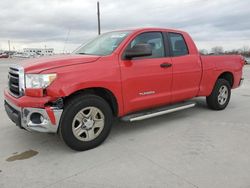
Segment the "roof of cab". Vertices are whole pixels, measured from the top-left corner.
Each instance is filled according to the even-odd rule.
[[[115,30],[118,31],[126,31],[137,32],[141,32],[154,31],[158,31],[173,32],[182,33],[186,33],[186,32],[181,30],[169,28],[164,28],[150,27],[147,27],[143,28],[133,28],[129,29]]]
[[[163,31],[178,32],[183,32],[183,31],[175,29],[167,28],[162,28],[152,27],[149,27],[145,28],[140,28],[132,29],[132,31]]]

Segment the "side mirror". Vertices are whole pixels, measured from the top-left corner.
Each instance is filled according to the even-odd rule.
[[[136,45],[131,48],[132,49],[127,49],[125,52],[125,57],[128,59],[130,59],[134,57],[150,56],[152,55],[152,49],[150,44],[136,44]]]

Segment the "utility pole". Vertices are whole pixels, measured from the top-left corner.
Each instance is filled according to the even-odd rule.
[[[9,59],[10,57],[10,40],[8,40],[9,53]]]
[[[63,55],[65,53],[66,45],[68,41],[71,30],[72,29],[69,29],[66,37],[63,50]]]
[[[10,40],[8,40],[8,41],[9,53],[10,51]]]
[[[97,11],[98,25],[98,35],[102,34],[101,33],[100,22],[100,14],[99,1],[97,3]]]

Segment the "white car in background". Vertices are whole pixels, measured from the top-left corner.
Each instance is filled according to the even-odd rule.
[[[27,53],[23,52],[16,52],[15,55],[14,53],[12,57],[21,58],[30,58],[31,55]]]
[[[245,64],[250,64],[250,57],[246,58],[245,59]]]

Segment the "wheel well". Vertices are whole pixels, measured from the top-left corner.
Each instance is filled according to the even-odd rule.
[[[64,103],[67,104],[67,102],[73,98],[78,96],[79,95],[92,94],[97,95],[103,98],[110,106],[114,115],[117,116],[118,114],[118,104],[116,98],[112,92],[107,89],[103,88],[88,88],[86,89],[80,90],[73,93],[65,98],[64,99]]]
[[[232,73],[228,72],[225,72],[221,74],[218,78],[219,79],[224,79],[228,81],[231,87],[233,87],[234,82],[234,78]]]

